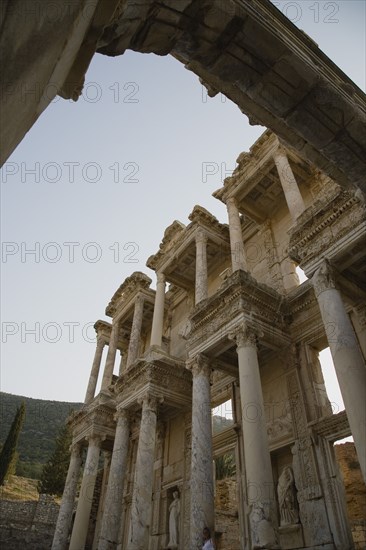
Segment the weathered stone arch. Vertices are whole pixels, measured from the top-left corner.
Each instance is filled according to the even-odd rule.
[[[366,108],[365,95],[317,46],[305,33],[298,29],[267,0],[88,0],[28,2],[25,7],[23,0],[2,1],[2,32],[1,43],[3,75],[2,93],[3,119],[1,143],[3,163],[57,92],[63,97],[77,99],[81,92],[85,72],[95,52],[113,56],[123,54],[126,49],[161,55],[171,54],[197,75],[207,87],[211,96],[220,91],[237,104],[253,124],[260,123],[270,128],[285,142],[344,186],[355,185],[366,191],[366,141],[365,134]],[[53,18],[47,11],[53,4]]]

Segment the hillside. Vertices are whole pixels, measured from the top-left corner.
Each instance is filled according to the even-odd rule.
[[[61,402],[36,399],[0,392],[0,412],[1,416],[0,431],[0,444],[3,444],[15,414],[16,409],[24,400],[26,408],[26,418],[20,436],[18,446],[19,458],[17,468],[17,475],[34,478],[38,478],[43,465],[48,459],[54,448],[55,438],[59,429],[65,422],[71,411],[79,409],[82,405],[81,403]],[[215,416],[213,422],[213,434],[232,425],[233,421],[220,416]]]
[[[72,410],[76,410],[82,407],[80,403],[61,402],[36,399],[0,392],[1,421],[0,426],[0,444],[3,444],[6,438],[17,408],[23,400],[26,407],[26,415],[24,424],[20,436],[18,445],[19,459],[17,469],[17,474],[29,477],[38,477],[42,467],[51,454],[54,448],[55,438],[59,429],[65,422],[68,416]]]

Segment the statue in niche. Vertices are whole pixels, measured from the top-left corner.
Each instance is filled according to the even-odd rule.
[[[277,490],[280,514],[280,527],[299,523],[299,517],[296,493],[293,470],[290,466],[287,466],[283,469],[278,482]]]
[[[180,506],[180,502],[179,495],[178,491],[173,491],[173,500],[169,507],[169,542],[167,547],[170,549],[174,549],[178,548],[179,536],[179,528]]]

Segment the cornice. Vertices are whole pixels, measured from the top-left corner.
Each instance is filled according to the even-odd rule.
[[[117,306],[121,300],[127,301],[136,291],[141,290],[149,290],[150,285],[152,281],[147,275],[141,272],[134,272],[131,276],[127,277],[114,294],[105,311],[107,316],[113,317],[117,310]]]
[[[176,245],[177,241],[179,241],[185,231],[186,227],[184,224],[177,220],[175,220],[172,224],[165,229],[163,238],[159,246],[158,252],[148,258],[146,265],[149,268],[156,271],[161,263],[165,255],[171,251]]]
[[[342,247],[349,247],[353,241],[362,237],[363,231],[358,231],[366,222],[366,210],[365,205],[353,192],[343,191],[337,187],[330,194],[314,203],[297,219],[297,223],[289,232],[290,239],[289,244],[289,255],[305,272],[309,277],[318,266],[317,262],[323,258],[339,254]]]
[[[240,298],[247,299],[251,305],[251,310],[255,305],[258,310],[266,312],[267,316],[271,319],[277,322],[284,319],[288,312],[285,306],[285,299],[273,289],[262,283],[257,282],[250,274],[241,270],[238,270],[225,279],[220,288],[214,295],[203,302],[196,307],[190,317],[190,321],[192,325],[191,333],[208,323],[228,306],[233,302],[237,303]]]
[[[196,205],[188,217],[191,222],[207,228],[212,229],[220,234],[224,232],[228,232],[229,228],[227,224],[221,224],[214,215],[200,205]]]

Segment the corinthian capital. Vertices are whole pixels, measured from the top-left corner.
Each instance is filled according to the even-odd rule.
[[[229,339],[236,342],[237,348],[244,347],[257,347],[258,337],[264,336],[262,332],[259,328],[251,326],[247,322],[243,323],[235,330],[229,335]]]
[[[314,274],[311,280],[315,293],[316,297],[326,290],[332,289],[336,289],[336,276],[335,271],[327,259],[326,258],[318,269]]]
[[[150,411],[157,412],[158,407],[164,400],[163,396],[158,396],[154,395],[149,392],[146,392],[142,397],[138,399],[138,403],[142,406],[143,411],[149,410]]]
[[[202,354],[198,354],[193,358],[189,359],[186,363],[186,368],[191,371],[193,376],[196,376],[200,374],[204,374],[205,376],[210,377],[211,371],[211,363],[208,357]]]

